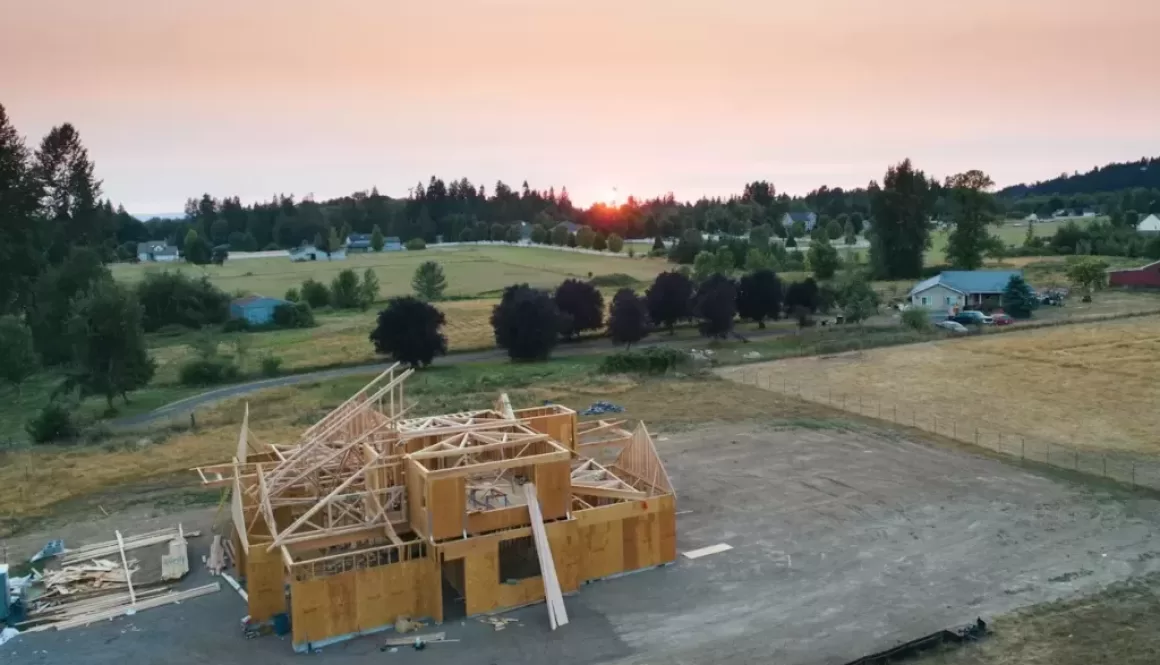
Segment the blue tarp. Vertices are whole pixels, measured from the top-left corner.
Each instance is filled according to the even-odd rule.
[[[582,415],[597,415],[607,413],[619,413],[624,411],[624,408],[618,405],[605,401],[598,401],[593,404],[587,409],[582,412]]]

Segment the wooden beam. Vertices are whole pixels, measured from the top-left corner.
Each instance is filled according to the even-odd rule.
[[[588,496],[629,500],[640,500],[648,498],[648,494],[639,490],[619,489],[572,483],[572,493]]]
[[[541,434],[504,442],[490,443],[451,449],[418,451],[409,455],[411,459],[417,460],[447,458],[500,450],[538,442],[546,441],[550,438],[545,434]]]
[[[435,479],[463,475],[469,475],[494,470],[518,467],[523,467],[553,462],[566,461],[571,459],[571,451],[562,450],[554,452],[542,454],[521,458],[516,458],[445,469],[429,470],[425,474],[428,479]],[[422,468],[421,464],[417,465]]]
[[[125,578],[130,598],[130,606],[135,609],[136,605],[136,596],[131,578],[131,572],[128,566],[125,551],[123,538],[119,530],[115,532],[118,549],[125,574]]]

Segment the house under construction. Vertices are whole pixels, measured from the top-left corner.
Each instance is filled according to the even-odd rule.
[[[265,621],[288,612],[296,651],[391,627],[398,617],[434,619],[488,613],[546,600],[552,627],[568,622],[561,594],[576,591],[583,583],[676,560],[674,490],[643,424],[630,433],[615,422],[578,423],[575,411],[556,405],[514,410],[503,395],[491,409],[409,418],[403,386],[412,372],[395,365],[307,430],[297,443],[258,445],[248,430],[248,407],[241,429],[236,455],[230,462],[198,469],[206,486],[232,487],[233,536],[239,574],[245,577],[251,621]],[[602,466],[594,452],[619,451],[614,461]]]

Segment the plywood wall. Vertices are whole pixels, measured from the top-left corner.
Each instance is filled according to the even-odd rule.
[[[544,520],[553,520],[566,517],[571,503],[571,496],[570,463],[565,461],[542,464],[534,466],[534,479],[536,490]]]
[[[427,480],[428,499],[427,506],[431,532],[428,537],[438,540],[462,536],[466,525],[466,491],[465,478],[461,476]]]
[[[425,483],[415,461],[408,461],[406,471],[406,483],[408,518],[410,530],[423,537],[427,537],[429,534],[425,504]]]
[[[267,551],[268,542],[257,541],[252,543],[245,560],[245,575],[250,618],[256,622],[267,621],[276,614],[286,612],[285,583],[286,577],[280,548],[276,548],[272,551]]]
[[[638,502],[628,502],[575,513],[577,525],[577,537],[580,542],[579,576],[582,582],[671,562],[676,559],[675,503],[670,495]]]
[[[548,435],[569,450],[575,450],[577,441],[576,426],[576,413],[569,410],[561,412],[555,407],[540,407],[542,408],[525,409],[514,411],[517,418],[525,419],[528,426],[537,431]]]
[[[399,616],[442,620],[441,578],[437,560],[432,557],[385,565],[291,584],[293,641],[296,646],[328,639],[370,631],[394,623]]]

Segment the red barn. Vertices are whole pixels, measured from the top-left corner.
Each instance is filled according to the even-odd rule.
[[[1160,288],[1160,260],[1138,268],[1114,270],[1109,271],[1109,284],[1114,287],[1153,288]]]

